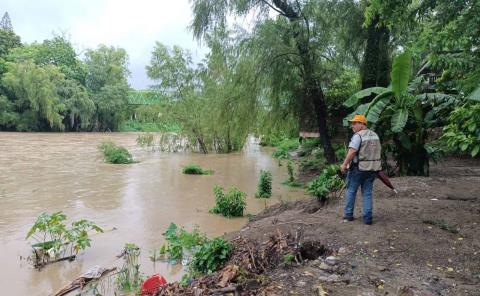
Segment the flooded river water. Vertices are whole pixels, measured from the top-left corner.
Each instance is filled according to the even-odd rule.
[[[105,267],[120,266],[123,262],[115,256],[120,253],[125,243],[135,243],[141,247],[141,271],[146,275],[160,272],[168,281],[179,280],[183,273],[181,265],[171,265],[161,262],[152,263],[148,258],[150,252],[160,247],[164,242],[162,234],[171,222],[191,230],[195,224],[210,237],[239,229],[247,222],[246,218],[228,219],[207,212],[214,204],[213,187],[217,184],[224,187],[234,185],[247,194],[247,213],[256,214],[269,205],[279,201],[301,198],[304,193],[300,190],[295,192],[279,183],[287,179],[286,166],[279,167],[276,160],[271,158],[271,151],[250,143],[242,153],[218,154],[170,153],[154,152],[136,145],[136,133],[0,133],[0,240],[2,248],[0,255],[0,295],[50,295],[93,266],[98,265]],[[93,221],[107,231],[92,236],[92,247],[80,252],[75,261],[51,264],[40,271],[35,270],[24,258],[30,255],[30,244],[25,239],[27,231],[42,212],[52,213],[56,211],[63,211],[71,221],[83,218]],[[128,165],[105,164],[97,147],[101,141],[108,139],[126,147],[140,163]],[[267,201],[254,198],[260,169],[271,169],[273,177],[273,198]],[[207,176],[194,176],[181,174],[182,167],[192,163],[214,170],[214,174]]]

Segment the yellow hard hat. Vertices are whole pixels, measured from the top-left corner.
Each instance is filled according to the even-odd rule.
[[[367,125],[367,120],[365,116],[361,114],[359,114],[355,115],[351,120],[348,121],[351,122],[359,122],[364,124]]]

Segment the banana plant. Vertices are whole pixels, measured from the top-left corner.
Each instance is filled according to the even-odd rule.
[[[344,104],[347,108],[356,106],[356,110],[345,118],[344,123],[355,114],[365,114],[370,128],[376,130],[382,138],[386,149],[393,153],[400,175],[428,175],[429,163],[430,158],[437,152],[431,145],[427,144],[427,129],[440,125],[444,117],[438,116],[447,114],[457,103],[457,99],[449,95],[438,93],[420,93],[424,82],[424,76],[418,76],[414,79],[410,80],[412,69],[412,58],[410,52],[406,51],[395,58],[392,66],[391,77],[391,83],[389,87],[374,87],[362,90],[351,96]],[[372,95],[376,95],[371,102],[361,104],[361,100]]]

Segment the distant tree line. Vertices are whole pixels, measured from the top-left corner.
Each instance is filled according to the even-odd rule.
[[[116,130],[127,115],[127,98],[130,88],[127,81],[128,72],[128,55],[124,49],[101,45],[94,49],[87,49],[82,60],[75,51],[70,41],[63,36],[56,36],[41,43],[22,44],[19,36],[14,31],[8,13],[5,13],[0,23],[0,130],[23,131],[95,131]]]

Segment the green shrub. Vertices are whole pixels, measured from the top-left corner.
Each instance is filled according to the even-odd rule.
[[[200,232],[197,225],[191,232],[186,231],[183,227],[179,229],[175,223],[171,223],[166,231],[163,235],[166,239],[167,243],[161,247],[160,252],[161,255],[168,255],[168,259],[181,259],[183,254],[183,249],[189,250],[193,250],[197,246],[201,245],[205,242],[206,238],[205,234]]]
[[[301,170],[306,171],[318,171],[322,169],[326,164],[326,160],[323,153],[323,150],[316,149],[318,150],[314,150],[312,154],[306,157],[300,161],[300,164]]]
[[[191,271],[195,274],[209,274],[218,270],[224,265],[228,258],[232,249],[230,243],[226,241],[222,237],[218,237],[211,240],[208,240],[201,245],[198,251],[194,253],[193,259],[189,267]]]
[[[79,251],[90,247],[91,240],[88,234],[89,231],[103,232],[102,229],[92,222],[84,219],[72,222],[71,227],[67,227],[64,222],[68,217],[61,212],[57,212],[50,215],[46,213],[42,213],[37,219],[26,235],[26,239],[33,239],[36,243],[32,244],[33,258],[35,266],[40,267],[53,260],[76,255]]]
[[[317,177],[311,182],[308,184],[307,191],[313,196],[319,199],[320,201],[325,202],[330,194],[333,193],[334,197],[338,197],[345,186],[345,182],[340,178],[338,174],[340,170],[338,165],[330,165],[324,169],[321,175]]]
[[[243,212],[246,206],[246,193],[239,191],[236,187],[232,186],[229,190],[227,194],[224,193],[224,189],[218,186],[214,186],[215,202],[215,206],[209,211],[216,214],[221,214],[226,217],[239,217],[243,216]]]
[[[123,292],[131,293],[134,295],[140,295],[141,289],[141,285],[143,281],[143,277],[140,271],[140,264],[138,263],[138,259],[140,256],[140,248],[132,243],[127,243],[124,248],[123,253],[124,264],[116,276],[115,282],[119,290]]]
[[[99,149],[103,152],[104,158],[107,163],[118,164],[127,164],[134,163],[134,161],[131,155],[126,148],[117,145],[110,141],[105,141],[100,144]]]
[[[469,103],[455,109],[448,118],[448,125],[444,127],[444,132],[442,139],[446,140],[448,146],[457,152],[470,154],[472,158],[480,155],[480,103]]]
[[[346,145],[342,144],[334,144],[333,147],[337,160],[343,160],[346,156],[348,149]]]
[[[271,155],[275,158],[280,159],[287,159],[288,157],[288,152],[296,149],[299,147],[299,143],[298,138],[293,138],[291,139],[286,139],[282,140],[276,148],[276,151]]]
[[[199,165],[195,164],[191,164],[186,166],[182,169],[183,174],[205,175],[208,175],[213,173],[213,170],[205,169],[201,168]]]
[[[303,156],[310,155],[314,149],[315,149],[322,146],[319,145],[321,144],[319,138],[306,138],[302,143],[301,148],[299,152],[299,156]]]
[[[261,170],[260,172],[260,176],[257,191],[255,195],[255,197],[260,198],[270,198],[272,194],[272,175],[270,171],[266,170]]]

